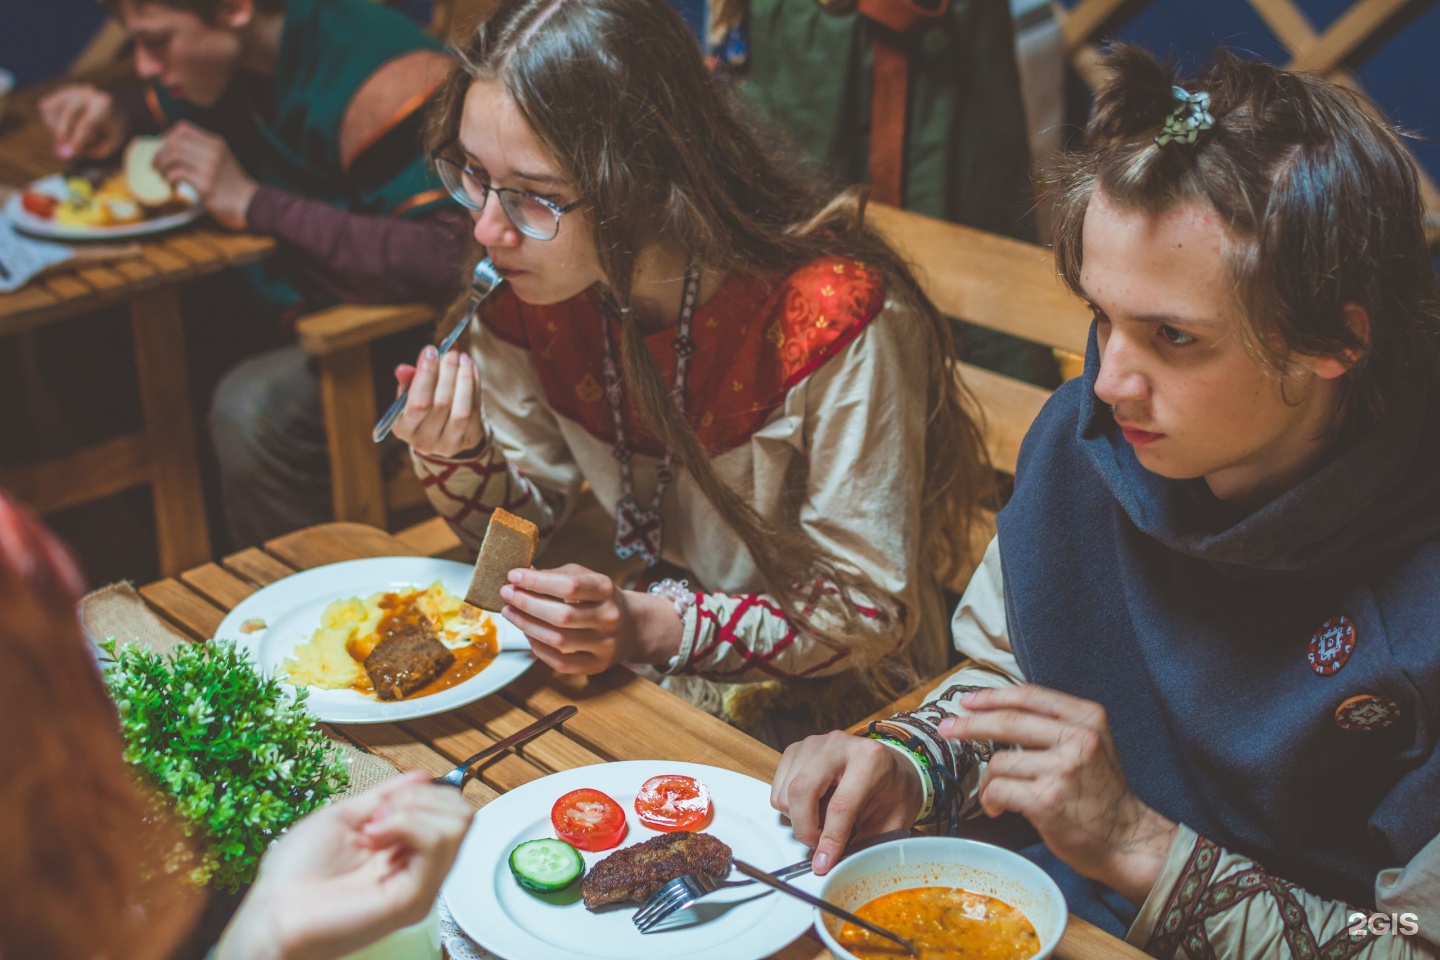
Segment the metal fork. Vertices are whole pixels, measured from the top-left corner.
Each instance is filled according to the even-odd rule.
[[[443,356],[454,346],[463,331],[468,328],[481,304],[504,280],[488,257],[476,263],[472,273],[470,306],[465,315],[440,344],[438,348],[438,355]],[[376,444],[384,441],[405,409],[409,391],[407,387],[394,402],[378,422],[372,433],[372,438]]]
[[[692,874],[678,877],[669,881],[652,895],[631,919],[643,933],[656,924],[646,922],[654,917],[657,924],[663,918],[689,906],[701,897],[720,889],[753,885],[760,881],[752,879],[722,881],[704,874]],[[772,875],[781,879],[788,879],[809,871],[811,867],[811,859],[806,859],[776,870]]]
[[[700,873],[678,877],[668,882],[648,898],[632,919],[642,933],[647,932],[667,917],[691,905],[697,900],[719,889],[750,885],[761,881],[755,879],[724,881]],[[848,846],[841,857],[875,845],[910,836],[910,830],[902,828],[871,837]],[[813,861],[808,858],[772,872],[768,876],[773,879],[786,880],[809,871]]]
[[[865,920],[816,896],[810,894],[738,860],[734,860],[736,868],[757,880],[857,926],[897,943],[912,957],[919,957],[919,951],[913,943],[889,930]],[[674,893],[643,921],[636,917],[635,924],[642,934],[647,933],[665,919],[719,888],[719,883],[713,878],[703,874],[689,874],[670,882],[665,889],[676,888],[681,893]],[[650,909],[651,903],[647,901],[646,910]]]
[[[671,880],[649,898],[632,919],[641,934],[646,933],[673,914],[692,905],[698,900],[720,888],[721,881],[706,874],[686,874]]]

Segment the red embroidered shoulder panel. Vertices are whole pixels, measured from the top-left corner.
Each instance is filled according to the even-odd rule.
[[[704,447],[714,456],[743,444],[784,400],[788,391],[848,345],[880,311],[884,300],[884,277],[855,261],[831,257],[808,264],[777,284],[773,277],[734,274],[695,314],[691,331],[697,347],[689,362],[686,409]],[[615,431],[603,391],[603,314],[598,294],[591,289],[563,303],[546,306],[524,305],[509,288],[499,291],[483,311],[483,322],[500,339],[530,351],[547,400],[557,414],[577,422],[598,439],[613,444]],[[675,365],[674,328],[666,328],[646,338],[667,382],[673,380]],[[652,457],[664,454],[655,436],[634,426],[635,417],[627,411],[627,426],[639,451]],[[612,342],[619,357],[618,330],[611,330]]]

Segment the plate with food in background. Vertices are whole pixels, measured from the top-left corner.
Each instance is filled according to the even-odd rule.
[[[333,723],[387,723],[445,712],[499,690],[521,675],[535,660],[522,633],[507,620],[463,602],[473,574],[470,565],[426,557],[384,557],[348,561],[304,570],[264,587],[234,607],[217,629],[216,638],[231,639],[252,654],[259,668],[308,693],[308,704],[321,721]]]
[[[477,813],[443,891],[450,911],[465,933],[495,955],[516,960],[634,960],[645,956],[681,960],[754,960],[771,956],[805,933],[814,920],[809,905],[756,884],[719,890],[643,935],[631,920],[645,898],[673,874],[697,872],[726,874],[733,857],[770,871],[803,860],[808,852],[770,804],[770,785],[727,769],[693,763],[650,760],[613,762],[571,769],[526,783],[490,802]],[[807,872],[789,881],[814,893],[821,881]]]
[[[158,233],[189,224],[205,213],[197,194],[187,182],[173,189],[155,169],[152,162],[162,140],[156,137],[134,137],[126,149],[122,166],[86,165],[70,175],[57,174],[42,178],[11,194],[5,201],[4,212],[16,229],[35,236],[59,240],[115,240]]]

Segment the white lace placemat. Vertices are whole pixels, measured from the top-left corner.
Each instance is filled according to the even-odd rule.
[[[503,960],[474,942],[460,929],[453,916],[443,895],[438,900],[438,911],[440,920],[442,945],[449,960]]]

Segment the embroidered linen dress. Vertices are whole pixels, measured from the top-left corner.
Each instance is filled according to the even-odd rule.
[[[946,662],[942,589],[920,564],[921,502],[928,387],[914,349],[917,319],[885,301],[882,279],[852,261],[819,260],[780,280],[734,274],[694,314],[685,410],[722,479],[772,522],[791,516],[823,549],[873,582],[875,596],[855,596],[865,630],[847,637],[848,650],[820,643],[809,628],[833,629],[842,610],[837,590],[816,582],[803,620],[791,621],[767,594],[744,545],[712,508],[687,472],[679,471],[662,506],[664,559],[693,571],[703,586],[686,616],[680,653],[665,671],[729,683],[822,677],[850,670],[857,649],[869,657],[903,649],[920,675],[934,675]],[[563,522],[584,481],[612,516],[622,495],[611,411],[603,392],[603,331],[608,327],[618,356],[618,330],[603,322],[599,295],[592,290],[552,307],[528,306],[503,289],[471,331],[490,440],[472,460],[456,461],[416,454],[414,464],[432,502],[466,544],[477,549],[495,507],[528,517],[547,535]],[[649,506],[663,449],[626,411],[627,433],[634,444],[635,497],[642,508]],[[674,329],[664,329],[647,338],[667,381],[675,372]]]

